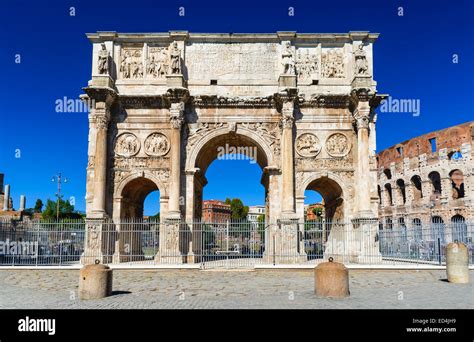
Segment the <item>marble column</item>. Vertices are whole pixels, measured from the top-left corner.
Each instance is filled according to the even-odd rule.
[[[282,213],[285,215],[291,215],[295,213],[294,188],[294,181],[293,140],[292,135],[294,120],[294,105],[293,101],[288,101],[283,103],[281,124],[282,128],[281,147],[282,178]]]
[[[184,102],[179,102],[177,103],[172,103],[170,110],[170,121],[172,126],[170,139],[171,149],[171,164],[169,198],[169,218],[174,219],[181,219],[180,204],[180,183],[181,174],[180,170],[181,150],[181,129],[183,121],[184,109]]]
[[[10,185],[6,184],[4,190],[4,198],[3,209],[4,211],[8,211],[9,210],[9,206],[10,190]]]
[[[96,136],[94,160],[94,180],[93,185],[94,189],[93,210],[94,216],[105,216],[106,181],[107,169],[107,133],[109,118],[108,112],[106,108],[105,102],[100,102],[96,104],[95,114],[92,119],[96,130]]]
[[[375,215],[371,210],[371,203],[369,177],[370,170],[369,161],[369,137],[368,130],[369,124],[370,106],[368,101],[360,101],[355,110],[354,116],[356,120],[357,132],[357,141],[358,149],[357,154],[358,158],[357,163],[357,174],[358,174],[356,186],[357,200],[358,211],[359,217],[371,217]]]
[[[24,211],[25,209],[26,203],[26,199],[25,195],[21,195],[20,198],[20,206],[19,211]]]

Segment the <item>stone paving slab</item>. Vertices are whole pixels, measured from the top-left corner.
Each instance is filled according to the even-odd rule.
[[[184,270],[114,270],[113,288],[114,296],[98,300],[81,301],[77,297],[79,270],[0,270],[0,309],[153,309],[260,309],[393,309],[474,309],[474,284],[452,284],[445,281],[446,275],[444,270],[401,271],[385,270],[350,270],[350,285],[351,297],[343,299],[326,299],[314,297],[314,284],[313,271],[244,271],[240,272]],[[469,274],[474,280],[474,270]]]

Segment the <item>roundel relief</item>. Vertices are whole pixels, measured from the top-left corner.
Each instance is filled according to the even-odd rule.
[[[170,144],[168,138],[164,134],[158,133],[151,133],[146,139],[144,145],[145,151],[147,155],[154,156],[162,156],[168,153],[170,148]]]
[[[297,138],[296,145],[296,150],[299,155],[303,157],[313,157],[320,153],[321,148],[319,140],[316,135],[309,133],[303,133]]]
[[[351,148],[351,145],[348,139],[344,134],[340,133],[334,133],[327,138],[326,143],[326,150],[331,156],[336,157],[341,157],[346,156],[349,152]]]
[[[133,156],[139,152],[140,148],[140,143],[136,136],[134,134],[128,133],[124,133],[119,136],[116,141],[115,148],[115,152],[116,154],[121,156],[128,157]]]

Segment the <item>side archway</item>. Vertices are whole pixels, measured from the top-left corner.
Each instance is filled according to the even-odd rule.
[[[168,197],[166,184],[150,171],[143,171],[129,174],[120,181],[114,191],[114,202],[115,202],[113,215],[114,219],[139,218],[143,218],[143,207],[145,198],[152,192],[158,190],[160,191],[160,203],[163,204]],[[160,207],[161,213],[165,214],[167,210],[167,206]],[[163,176],[167,176],[167,172],[163,172]]]
[[[325,210],[325,219],[329,221],[343,221],[349,217],[348,209],[346,204],[347,200],[343,189],[349,189],[343,180],[335,174],[327,172],[323,173],[313,173],[309,176],[303,179],[303,180],[297,191],[297,197],[304,197],[304,191],[309,190],[313,190],[319,192],[323,198]]]

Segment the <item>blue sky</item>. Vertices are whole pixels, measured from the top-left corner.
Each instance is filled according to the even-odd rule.
[[[75,196],[77,210],[84,210],[85,174],[87,159],[87,115],[83,113],[55,113],[55,100],[62,97],[77,98],[90,77],[91,46],[83,33],[110,30],[128,32],[156,32],[172,30],[187,30],[197,32],[272,32],[286,30],[302,32],[341,32],[365,30],[382,34],[374,47],[374,74],[380,93],[388,93],[397,99],[420,99],[421,115],[416,117],[408,113],[379,113],[377,133],[379,150],[418,135],[474,119],[473,76],[474,2],[457,0],[445,1],[398,1],[394,0],[338,1],[242,1],[235,2],[201,1],[92,1],[88,0],[35,2],[19,0],[0,3],[0,31],[2,35],[2,46],[0,50],[1,82],[0,130],[3,136],[0,145],[0,172],[5,173],[5,182],[11,184],[14,203],[18,207],[20,193],[27,195],[27,206],[32,206],[36,198],[53,198],[56,188],[50,177],[60,171],[70,180],[63,188],[65,197]],[[260,183],[260,170],[257,165],[242,161],[215,161],[209,168],[207,176],[209,183],[205,189],[205,198],[241,197],[247,205],[263,203],[264,190]],[[148,196],[146,203],[149,213],[156,209],[157,194]],[[178,16],[179,6],[185,7],[185,17]],[[294,7],[295,17],[288,16],[289,6]],[[75,16],[70,16],[70,6],[75,7]],[[16,54],[21,55],[21,63],[15,63]],[[403,16],[398,16],[399,6],[403,6]],[[453,63],[453,54],[458,54],[458,63]]]

